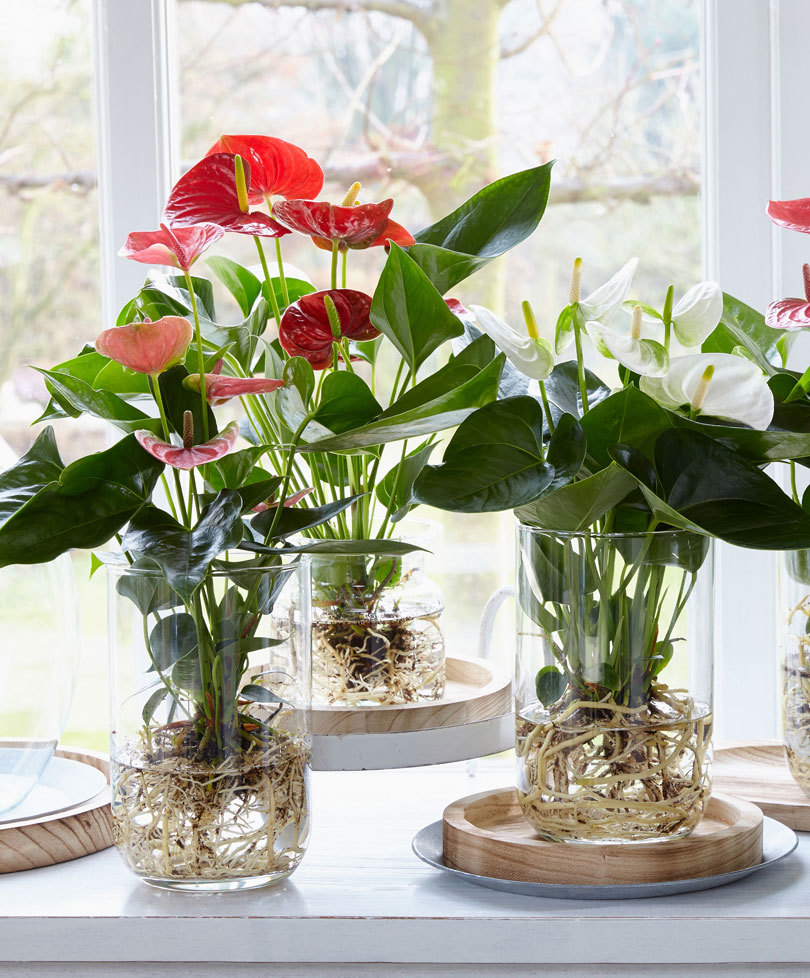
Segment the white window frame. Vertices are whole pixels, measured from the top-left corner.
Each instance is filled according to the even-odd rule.
[[[705,82],[703,226],[705,272],[730,292],[761,310],[772,297],[795,287],[803,256],[801,236],[770,230],[763,212],[768,198],[801,196],[809,193],[806,162],[810,157],[810,127],[806,127],[804,97],[810,90],[810,61],[806,58],[807,0],[703,0],[704,78]],[[119,308],[137,289],[143,276],[137,265],[114,256],[129,230],[155,228],[171,183],[179,174],[179,116],[175,88],[174,0],[95,0],[95,32],[100,234],[104,325],[111,325]],[[717,734],[719,739],[766,738],[779,735],[775,555],[722,546],[718,550],[717,653]]]

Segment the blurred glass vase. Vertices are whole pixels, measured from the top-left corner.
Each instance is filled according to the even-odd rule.
[[[36,565],[10,565],[0,569],[0,700],[0,814],[6,819],[35,787],[52,757],[65,725],[72,698],[79,657],[78,608],[72,560],[67,553],[50,562]]]

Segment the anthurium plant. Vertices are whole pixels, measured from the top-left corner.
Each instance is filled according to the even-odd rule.
[[[119,254],[151,267],[144,285],[95,340],[72,359],[42,371],[51,399],[40,421],[88,414],[108,421],[123,437],[108,449],[64,466],[49,428],[22,460],[1,477],[0,564],[46,561],[69,549],[102,547],[115,537],[128,562],[159,571],[177,600],[175,650],[157,658],[175,665],[190,651],[181,640],[193,620],[197,669],[159,669],[155,701],[178,692],[191,695],[195,736],[209,749],[245,739],[239,708],[244,661],[228,662],[216,630],[222,609],[206,597],[208,576],[237,548],[251,555],[257,568],[303,551],[355,559],[374,603],[381,583],[397,576],[397,560],[414,546],[391,538],[395,524],[414,506],[411,487],[435,447],[437,435],[496,398],[505,358],[486,335],[452,352],[465,331],[462,306],[444,293],[532,233],[543,215],[549,191],[550,164],[513,174],[485,188],[438,223],[414,235],[390,218],[394,201],[360,202],[358,184],[338,203],[318,199],[324,183],[321,167],[304,150],[276,137],[224,135],[173,187],[156,230],[131,232]],[[284,238],[303,234],[331,256],[329,279],[318,282],[284,270]],[[373,296],[349,287],[350,267],[370,248],[389,253]],[[223,256],[201,256],[231,233],[253,238],[258,263],[251,269]],[[241,314],[239,322],[222,322],[215,309],[213,281],[198,274],[201,263],[228,290]],[[245,630],[272,608],[255,591],[241,610]],[[383,342],[396,354],[391,376],[379,377],[378,354]],[[392,459],[383,461],[383,447],[400,442]]]

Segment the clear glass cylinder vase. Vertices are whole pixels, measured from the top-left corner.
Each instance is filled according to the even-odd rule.
[[[295,870],[306,851],[310,828],[309,775],[310,741],[310,581],[308,556],[285,560],[234,552],[217,561],[194,594],[181,599],[152,562],[130,565],[119,557],[108,563],[109,633],[111,664],[111,759],[112,805],[115,844],[128,867],[147,882],[164,887],[195,890],[223,890],[253,887],[279,882]]]
[[[782,713],[785,754],[789,769],[797,785],[810,797],[810,550],[788,551],[781,555],[778,579],[779,638],[782,670]]]
[[[313,602],[312,620],[313,702],[322,705],[359,706],[390,705],[441,699],[445,686],[445,645],[442,620],[445,603],[440,588],[425,573],[425,550],[430,548],[442,529],[431,521],[409,521],[398,539],[425,549],[402,555],[314,556],[312,566]]]
[[[52,757],[65,725],[72,699],[79,658],[78,602],[71,555],[65,554],[50,562],[32,565],[11,565],[0,569],[0,736],[0,816],[8,819],[36,785]]]
[[[683,531],[641,534],[557,533],[521,524],[517,528],[517,574],[516,749],[518,798],[524,815],[539,835],[553,841],[591,843],[633,843],[688,835],[700,821],[711,793],[711,743],[713,687],[713,540]]]

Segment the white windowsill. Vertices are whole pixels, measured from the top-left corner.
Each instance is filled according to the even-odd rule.
[[[543,962],[543,975],[705,974],[694,963],[727,962],[712,975],[795,975],[809,973],[801,966],[774,967],[766,962],[810,961],[810,838],[804,837],[796,854],[780,865],[723,888],[653,900],[589,902],[532,899],[470,886],[421,864],[410,850],[411,837],[420,827],[440,817],[444,806],[458,797],[511,782],[510,761],[480,761],[477,776],[469,777],[466,763],[393,772],[323,773],[314,775],[314,839],[302,866],[292,878],[277,888],[212,896],[158,891],[135,880],[112,850],[59,866],[0,877],[0,975],[161,975],[266,974],[236,962],[284,962],[272,975],[524,975],[540,973],[528,962]],[[165,968],[136,962],[205,962],[210,968],[193,965]],[[398,967],[351,964],[394,961]],[[213,962],[234,962],[219,971]],[[94,966],[67,962],[112,962]]]

